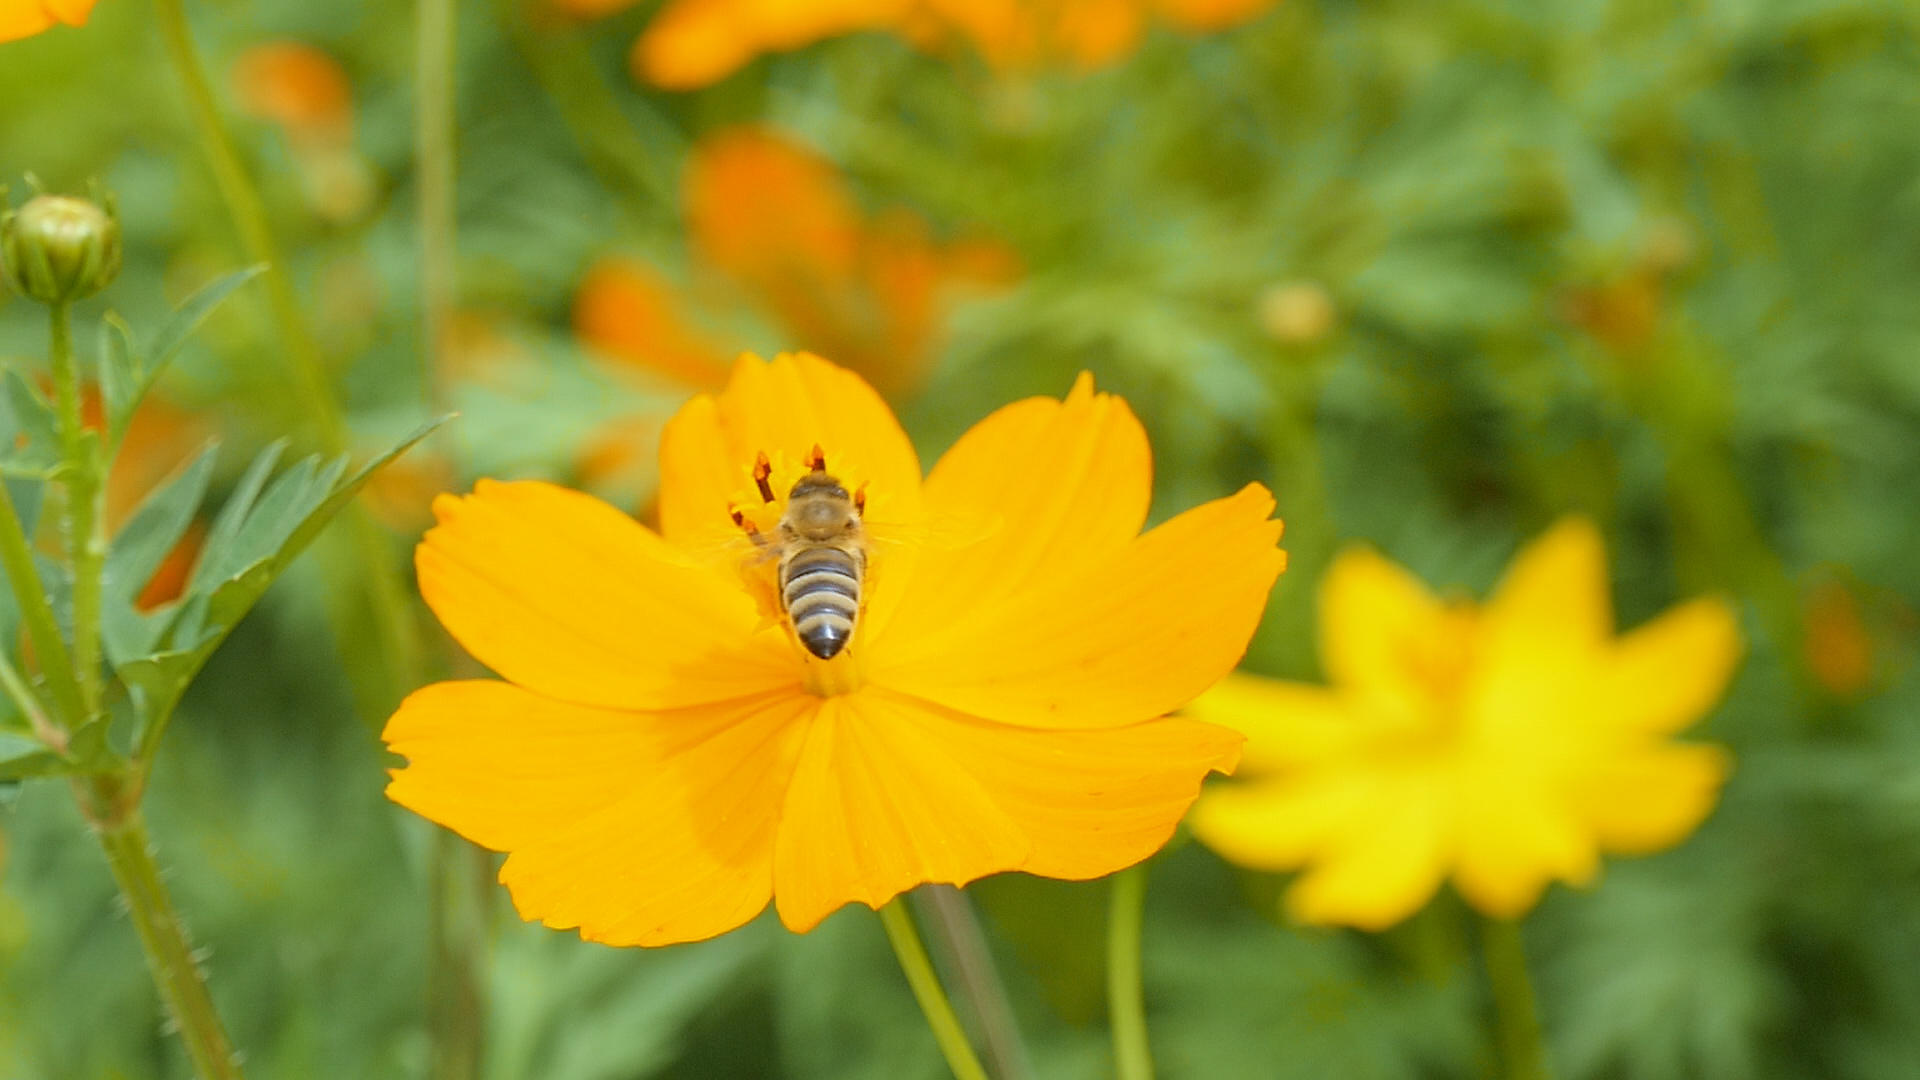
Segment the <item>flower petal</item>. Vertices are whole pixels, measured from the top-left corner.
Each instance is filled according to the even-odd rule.
[[[1237,775],[1245,778],[1296,768],[1350,750],[1362,731],[1339,697],[1325,688],[1235,672],[1181,710],[1187,718],[1232,728],[1248,737]]]
[[[1609,638],[1614,630],[1604,542],[1591,520],[1571,516],[1560,521],[1519,551],[1486,606],[1486,624],[1497,648],[1502,640],[1530,650],[1551,649],[1568,653],[1590,651]]]
[[[842,458],[869,486],[869,517],[876,521],[913,522],[919,518],[921,477],[918,457],[890,408],[860,376],[809,354],[782,354],[769,363],[748,355],[738,360],[724,392],[693,398],[666,426],[662,441],[660,515],[663,535],[675,543],[703,547],[732,528],[727,513],[758,453],[781,454],[798,461],[817,444],[828,450],[830,472]]]
[[[482,481],[469,497],[442,496],[433,507],[440,524],[426,534],[415,555],[422,594],[448,631],[477,659],[515,683],[563,701],[617,708],[661,709],[740,698],[799,683],[800,671],[784,641],[775,633],[755,633],[760,619],[749,595],[733,580],[689,563],[649,531],[607,504],[586,495],[544,483]]]
[[[1608,756],[1586,767],[1571,797],[1604,850],[1628,854],[1645,854],[1672,848],[1693,832],[1711,811],[1731,766],[1730,754],[1718,746],[1695,744],[1658,744]]]
[[[1239,781],[1214,785],[1205,790],[1187,818],[1195,837],[1234,864],[1275,872],[1294,869],[1320,856],[1337,840],[1345,824],[1380,798],[1376,775],[1371,770],[1352,770],[1277,780]]]
[[[953,767],[950,744],[890,700],[859,694],[825,698],[811,727],[787,796],[774,852],[775,901],[784,924],[802,933],[845,904],[856,901],[877,909],[900,893],[926,881],[960,885],[985,875],[1020,867],[1033,852],[1033,843],[1019,825],[967,771]]]
[[[55,18],[43,5],[33,2],[24,3],[9,2],[0,4],[0,43],[29,37],[47,30],[54,25]]]
[[[1533,906],[1548,882],[1556,879],[1577,885],[1589,882],[1598,871],[1598,854],[1593,834],[1564,807],[1557,779],[1490,759],[1455,781],[1455,798],[1460,817],[1455,827],[1459,850],[1453,879],[1464,897],[1484,914],[1500,918],[1518,918]]]
[[[1433,896],[1447,871],[1447,820],[1437,811],[1434,797],[1415,788],[1393,793],[1397,797],[1371,800],[1345,821],[1343,840],[1290,888],[1285,901],[1290,912],[1303,923],[1348,925],[1371,931],[1384,930],[1417,912]]]
[[[771,894],[773,845],[778,813],[812,699],[781,695],[656,715],[568,705],[501,682],[436,683],[410,696],[388,724],[383,738],[410,763],[393,774],[389,798],[487,847],[512,852],[500,874],[523,917],[612,944],[658,945],[709,938],[742,924],[764,908]]]
[[[1242,656],[1286,557],[1277,547],[1282,523],[1271,519],[1272,496],[1257,484],[1179,515],[1134,541],[1117,556],[1076,576],[1037,582],[1022,595],[991,605],[993,617],[967,620],[965,634],[901,634],[909,616],[899,616],[872,662],[871,678],[877,684],[972,715],[1005,723],[1052,728],[1112,728],[1148,720],[1179,708],[1228,673]]]
[[[951,768],[969,773],[1033,840],[1033,855],[1018,869],[1044,876],[1079,881],[1102,876],[1144,859],[1163,846],[1199,793],[1201,782],[1211,772],[1231,773],[1239,757],[1242,737],[1228,728],[1183,718],[1158,719],[1125,727],[1090,731],[1050,731],[996,724],[876,689],[870,695],[898,712],[894,723],[911,723],[942,745]]]
[[[1410,572],[1368,548],[1354,547],[1339,552],[1323,576],[1318,599],[1322,663],[1332,684],[1342,690],[1360,690],[1404,702],[1425,695],[1425,687],[1414,686],[1408,659],[1445,631],[1448,609]]]
[[[1619,639],[1614,648],[1607,674],[1607,698],[1614,718],[1621,726],[1648,733],[1672,734],[1700,720],[1722,696],[1743,649],[1735,612],[1723,599],[1701,598],[1678,605]]]
[[[1082,374],[1065,400],[1030,398],[1002,408],[971,428],[940,460],[925,484],[926,507],[936,522],[981,533],[962,544],[927,543],[908,594],[901,598],[899,637],[949,637],[965,634],[971,624],[995,619],[999,605],[1063,576],[1075,576],[1124,550],[1139,535],[1150,502],[1151,460],[1145,432],[1123,399],[1094,392],[1091,375]]]

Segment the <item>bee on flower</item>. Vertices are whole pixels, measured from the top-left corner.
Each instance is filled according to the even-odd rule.
[[[1485,606],[1442,600],[1406,571],[1367,549],[1350,550],[1335,559],[1320,588],[1320,648],[1331,686],[1321,687],[1238,675],[1201,698],[1185,715],[1234,727],[1249,737],[1237,780],[1208,790],[1189,819],[1197,837],[1232,862],[1260,870],[1303,870],[1288,894],[1287,908],[1299,920],[1382,930],[1419,911],[1447,878],[1482,914],[1513,919],[1531,908],[1551,880],[1584,885],[1598,875],[1601,853],[1651,853],[1680,844],[1711,811],[1730,762],[1720,746],[1672,740],[1714,707],[1742,651],[1734,612],[1722,599],[1692,599],[1623,636],[1615,637],[1601,536],[1590,522],[1569,518],[1524,548]]]
[[[1130,409],[1083,377],[1065,398],[1012,403],[971,429],[924,478],[912,445],[879,395],[856,375],[808,354],[739,359],[724,389],[692,398],[662,435],[657,533],[596,499],[544,483],[481,483],[470,496],[442,496],[416,558],[422,594],[452,636],[503,679],[442,683],[415,692],[389,721],[383,737],[406,761],[387,789],[393,800],[508,857],[500,873],[522,917],[615,945],[661,945],[721,935],[773,904],[787,927],[802,932],[848,902],[877,908],[922,882],[961,883],[1008,870],[1073,880],[1099,877],[1144,859],[1167,840],[1208,773],[1234,768],[1242,736],[1174,713],[1238,663],[1285,561],[1270,494],[1255,484],[1142,532],[1151,492],[1148,444]],[[749,557],[714,558],[714,541],[732,538]]]

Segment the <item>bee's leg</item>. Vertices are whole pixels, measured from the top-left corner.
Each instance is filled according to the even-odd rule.
[[[729,509],[730,517],[734,524],[742,529],[750,540],[759,548],[764,551],[768,546],[768,542],[755,523],[747,518],[739,508],[730,504]]]
[[[753,471],[753,476],[759,492],[764,502],[771,503],[775,501],[775,495],[770,485],[771,467],[770,461],[766,453],[763,451],[758,454]]]

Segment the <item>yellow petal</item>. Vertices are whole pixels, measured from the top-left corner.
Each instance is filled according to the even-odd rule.
[[[97,0],[38,0],[48,13],[61,22],[71,26],[80,26],[86,23]]]
[[[1187,819],[1195,836],[1229,862],[1255,869],[1274,871],[1296,869],[1335,847],[1347,824],[1380,798],[1381,789],[1376,775],[1370,770],[1358,769],[1283,780],[1255,780],[1216,784],[1205,790]]]
[[[1413,574],[1368,548],[1350,548],[1337,555],[1323,577],[1319,597],[1320,649],[1329,680],[1336,688],[1367,691],[1371,695],[1389,696],[1403,703],[1427,692],[1415,682],[1417,673],[1408,658],[1448,633],[1447,609]]]
[[[691,400],[666,426],[662,440],[660,515],[663,535],[676,543],[700,546],[730,531],[729,502],[737,497],[756,456],[762,452],[800,462],[816,444],[829,453],[828,468],[843,480],[868,483],[868,518],[876,522],[914,522],[920,518],[920,466],[913,447],[887,404],[857,375],[810,354],[782,354],[769,363],[748,355],[737,362],[726,389],[716,396],[702,395]]]
[[[946,640],[965,632],[968,624],[994,619],[1003,602],[1118,554],[1139,535],[1150,501],[1151,461],[1145,432],[1122,399],[1093,391],[1091,376],[1082,374],[1065,401],[1035,397],[1002,408],[974,426],[940,460],[925,484],[926,505],[936,520],[969,525],[980,533],[962,545],[927,544],[908,593],[901,601],[900,637]]]
[[[1577,651],[1597,649],[1614,631],[1604,543],[1596,526],[1582,517],[1564,518],[1519,552],[1486,606],[1485,618],[1490,633],[1521,648]]]
[[[1561,793],[1550,787],[1557,779],[1503,767],[1501,762],[1489,761],[1456,781],[1455,799],[1459,812],[1454,880],[1463,896],[1484,914],[1500,918],[1518,918],[1533,906],[1549,881],[1558,879],[1576,885],[1588,883],[1598,871],[1598,855],[1592,833],[1564,807]]]
[[[895,701],[873,695],[856,694],[824,699],[811,728],[787,794],[775,850],[775,899],[783,923],[802,933],[845,904],[858,901],[876,910],[897,894],[925,882],[962,884],[988,874],[1020,867],[1033,852],[1033,841],[975,778],[953,764],[950,744]]]
[[[1242,738],[1226,728],[1184,719],[1161,719],[1121,728],[1092,731],[1045,731],[986,722],[876,689],[872,697],[899,711],[891,723],[911,723],[939,746],[950,768],[968,773],[1032,840],[1032,855],[1019,869],[1047,877],[1080,880],[1102,876],[1144,859],[1165,843],[1197,795],[1208,772],[1233,770]]]
[[[434,505],[440,524],[426,534],[415,555],[422,594],[445,627],[474,657],[512,681],[562,701],[619,708],[661,709],[744,697],[798,684],[801,672],[784,640],[774,633],[755,633],[760,616],[738,581],[689,564],[644,527],[592,497],[539,482],[500,483],[482,480],[469,497],[442,496]]]
[[[1050,728],[1105,728],[1137,723],[1176,710],[1229,672],[1241,657],[1286,559],[1276,546],[1282,525],[1271,518],[1273,497],[1257,484],[1189,511],[1140,537],[1117,556],[1073,577],[1037,583],[1024,595],[991,605],[989,614],[966,620],[964,633],[909,635],[897,632],[911,623],[904,609],[871,661],[874,683],[989,720]]]
[[[1285,900],[1289,911],[1297,919],[1306,923],[1347,925],[1373,931],[1384,930],[1417,912],[1432,896],[1447,873],[1448,823],[1432,793],[1417,785],[1401,785],[1388,797],[1371,799],[1357,814],[1346,819],[1343,840],[1291,887]]]
[[[1323,687],[1263,678],[1244,673],[1233,673],[1182,710],[1188,718],[1229,727],[1247,736],[1238,776],[1245,778],[1294,768],[1350,750],[1361,731],[1337,695]]]
[[[785,695],[659,714],[630,713],[564,704],[498,681],[431,685],[409,697],[388,724],[383,738],[410,763],[394,773],[387,793],[393,800],[490,848],[511,852],[501,875],[523,917],[612,944],[659,945],[711,937],[744,923],[764,908],[771,894],[773,845],[779,810],[812,699]]]
[[[1650,853],[1673,847],[1692,833],[1712,810],[1732,761],[1721,747],[1695,744],[1661,744],[1614,755],[1588,765],[1572,795],[1575,805],[1605,850],[1628,854]]]
[[[1622,726],[1639,731],[1664,734],[1676,733],[1701,719],[1722,696],[1743,648],[1735,615],[1728,603],[1716,598],[1701,598],[1678,605],[1624,636],[1615,644],[1608,669],[1606,704],[1609,714]]]
[[[738,26],[734,0],[677,0],[659,13],[634,45],[629,60],[635,76],[656,86],[672,89],[692,89],[720,81],[751,60],[758,50],[758,43]]]

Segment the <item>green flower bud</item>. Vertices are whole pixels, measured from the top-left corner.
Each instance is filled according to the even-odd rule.
[[[116,277],[123,263],[119,222],[110,200],[106,209],[87,199],[39,194],[19,208],[0,215],[0,269],[11,288],[32,299],[49,305],[71,302],[98,293]]]

